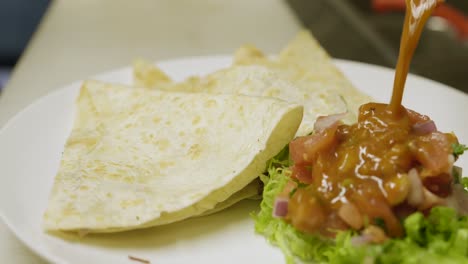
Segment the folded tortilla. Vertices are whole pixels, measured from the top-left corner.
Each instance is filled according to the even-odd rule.
[[[345,123],[355,123],[357,116],[357,110],[360,105],[369,102],[371,98],[354,87],[348,79],[336,67],[327,53],[307,31],[301,31],[281,52],[277,58],[271,59],[267,57],[259,50],[251,45],[245,45],[235,52],[234,61],[232,66],[202,77],[191,77],[180,83],[174,83],[166,78],[162,79],[154,75],[151,71],[162,72],[150,63],[139,62],[140,68],[134,67],[134,76],[135,82],[148,88],[153,89],[190,92],[205,92],[227,94],[243,94],[253,96],[263,96],[276,98],[299,104],[304,106],[304,117],[297,134],[299,136],[308,134],[312,132],[314,123],[318,116],[347,112],[350,114],[344,119]],[[143,73],[142,69],[146,69]]]
[[[71,134],[66,143],[59,170],[55,178],[44,220],[44,229],[57,230],[97,232],[113,232],[166,224],[190,217],[212,212],[216,205],[233,203],[228,198],[237,193],[242,197],[246,197],[244,188],[264,171],[267,161],[282,149],[293,137],[302,119],[302,106],[275,99],[237,95],[220,95],[201,93],[181,93],[142,89],[131,89],[125,86],[92,81],[83,83],[77,102],[77,114]]]
[[[246,186],[240,190],[233,194],[225,200],[217,203],[213,208],[203,212],[199,215],[195,215],[194,217],[201,216],[205,216],[213,214],[221,211],[228,208],[241,201],[246,199],[255,200],[259,200],[263,197],[261,196],[262,192],[261,188],[263,185],[260,180],[261,179],[257,178],[251,182]]]

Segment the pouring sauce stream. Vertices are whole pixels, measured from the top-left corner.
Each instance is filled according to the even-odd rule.
[[[405,84],[409,69],[412,57],[417,46],[423,29],[426,22],[437,5],[443,2],[443,0],[406,0],[406,12],[400,44],[400,48],[398,60],[395,73],[392,98],[388,109],[397,117],[400,113],[401,105]]]

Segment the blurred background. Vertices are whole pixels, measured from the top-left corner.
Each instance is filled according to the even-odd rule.
[[[405,0],[287,0],[289,5],[304,25],[310,29],[322,44],[334,57],[365,62],[390,67],[394,67],[397,57],[402,26],[404,19]],[[428,22],[417,49],[415,53],[411,68],[412,72],[449,85],[468,93],[468,0],[446,0],[444,5],[438,7]]]
[[[394,67],[397,56],[401,29],[404,13],[404,0],[283,0],[302,24],[310,29],[319,41],[334,57],[365,62],[390,67]],[[429,22],[413,61],[412,72],[441,82],[468,92],[468,25],[468,0],[447,0],[446,5],[436,11],[436,15]],[[0,0],[0,88],[4,86],[11,70],[14,66],[34,32],[50,1],[46,0]]]
[[[5,85],[11,70],[13,68],[35,30],[49,3],[49,0],[0,0],[0,91],[4,85]]]

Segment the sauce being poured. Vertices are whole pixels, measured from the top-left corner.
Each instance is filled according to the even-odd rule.
[[[352,229],[377,234],[375,241],[382,241],[382,234],[394,237],[403,236],[403,230],[400,219],[409,213],[428,210],[434,206],[445,204],[452,191],[452,173],[454,159],[452,145],[459,142],[453,134],[439,132],[430,118],[405,108],[401,104],[405,82],[413,55],[425,23],[440,0],[406,0],[407,7],[392,97],[390,104],[369,103],[361,106],[357,123],[352,125],[342,124],[339,120],[341,115],[322,117],[317,120],[314,134],[293,140],[289,145],[291,158],[295,164],[291,167],[291,180],[280,195],[282,200],[289,199],[288,211],[284,218],[296,228],[307,233],[319,233],[326,236],[333,236],[335,232],[329,230]]]
[[[437,5],[444,0],[406,0],[406,12],[400,44],[400,50],[394,79],[393,92],[389,108],[394,115],[398,115],[402,100],[404,88],[412,58],[420,38],[423,29],[426,22]]]

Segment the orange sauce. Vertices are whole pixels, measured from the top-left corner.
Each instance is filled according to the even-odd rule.
[[[406,12],[400,44],[400,50],[394,79],[393,92],[389,108],[396,115],[398,115],[402,100],[405,84],[413,55],[418,43],[425,24],[432,12],[442,0],[406,0]]]
[[[355,230],[364,227],[365,218],[369,224],[375,224],[379,221],[384,221],[389,236],[401,236],[404,232],[394,208],[404,205],[412,186],[407,174],[410,169],[415,168],[429,180],[422,183],[427,188],[433,188],[436,195],[445,196],[447,190],[450,190],[452,177],[449,173],[452,165],[448,158],[452,151],[450,146],[458,141],[452,134],[438,132],[420,133],[412,127],[430,121],[427,117],[401,107],[398,119],[389,111],[386,104],[368,103],[360,107],[358,123],[351,125],[341,125],[333,126],[310,137],[320,137],[325,134],[334,136],[324,148],[317,151],[311,160],[302,160],[295,158],[295,164],[292,168],[292,177],[309,185],[297,189],[290,199],[288,218],[295,227],[305,232],[313,232],[318,231],[325,235],[332,234],[327,230],[348,229],[350,225],[340,218],[340,210],[352,210],[356,208],[351,220]],[[291,152],[296,152],[296,141],[290,143]],[[408,209],[413,212],[422,208],[414,207]],[[309,154],[306,142],[306,146],[302,153]],[[305,170],[305,176],[298,175]],[[433,164],[434,160],[441,161]],[[355,220],[357,214],[360,219]]]
[[[302,187],[297,185],[291,195],[286,220],[298,229],[307,233],[319,232],[324,235],[333,235],[333,230],[350,228],[360,230],[369,224],[384,224],[388,236],[400,236],[404,233],[399,219],[399,211],[413,212],[428,209],[423,206],[416,206],[407,202],[411,187],[409,170],[416,170],[422,186],[439,197],[445,197],[451,188],[451,145],[458,141],[454,135],[439,132],[433,129],[425,132],[414,128],[432,122],[429,118],[407,109],[401,105],[406,80],[411,61],[425,23],[440,0],[406,0],[407,8],[400,46],[400,52],[395,74],[392,98],[390,104],[369,103],[361,106],[357,123],[353,125],[334,124],[310,136],[295,139],[290,145],[290,151],[294,164],[292,168],[292,178],[307,185]]]

